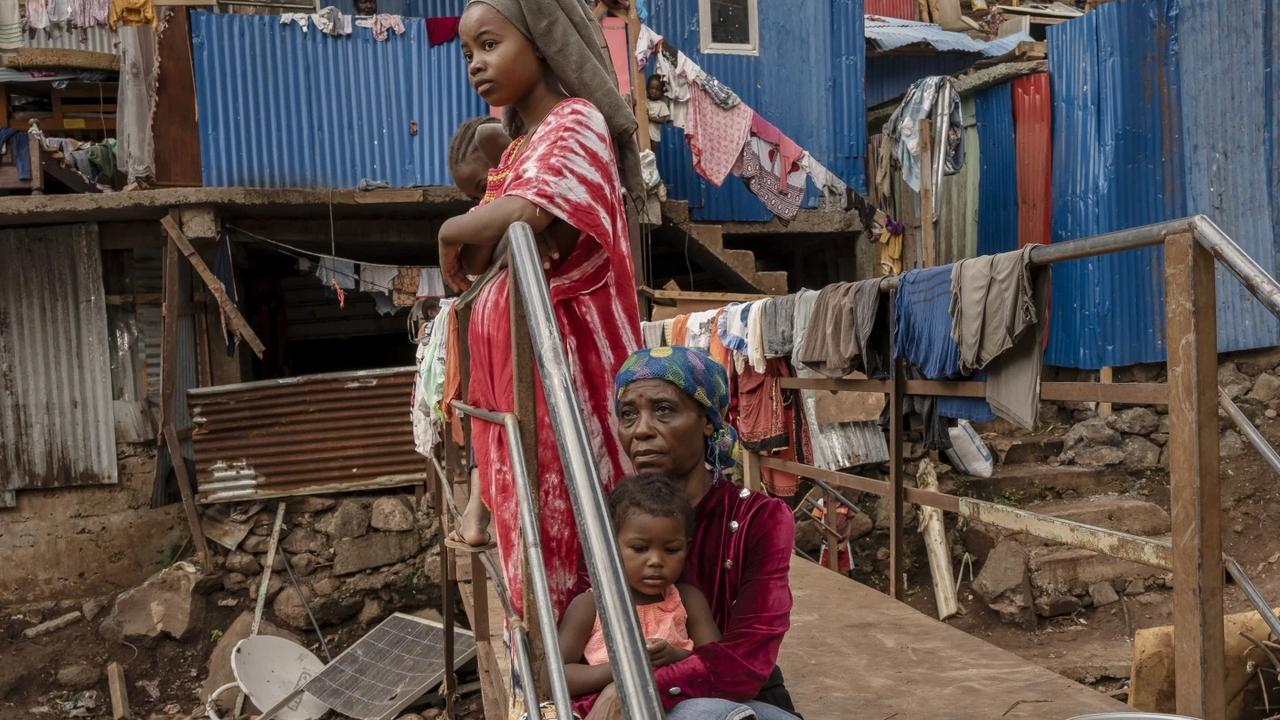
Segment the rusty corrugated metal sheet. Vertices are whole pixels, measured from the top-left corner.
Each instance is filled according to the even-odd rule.
[[[1052,173],[1052,113],[1048,73],[1036,73],[1014,79],[1011,83],[1013,99],[1013,113],[1015,128],[1016,179],[1018,190],[1018,247],[1031,243],[1048,244],[1051,237]]]
[[[424,480],[424,459],[416,453],[408,414],[415,371],[412,367],[317,375],[190,390],[188,394],[196,428],[194,435],[199,499],[205,503],[395,486]]]
[[[864,0],[864,11],[866,15],[897,18],[908,20],[917,20],[918,9],[916,0]]]
[[[117,483],[117,470],[110,360],[101,260],[96,225],[66,225],[0,231],[0,495],[19,489]]]

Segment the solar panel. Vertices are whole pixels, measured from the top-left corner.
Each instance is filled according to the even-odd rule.
[[[442,624],[397,612],[390,616],[340,655],[304,686],[303,690],[337,712],[359,720],[385,720],[396,716],[411,703],[444,679],[444,632]],[[474,635],[458,627],[455,633],[455,667],[475,655]]]

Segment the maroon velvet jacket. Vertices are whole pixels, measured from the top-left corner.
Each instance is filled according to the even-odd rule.
[[[723,639],[698,648],[687,659],[655,670],[658,691],[667,711],[680,701],[693,697],[717,697],[739,701],[753,699],[765,684],[776,663],[780,645],[789,626],[793,600],[789,585],[789,570],[794,540],[794,517],[785,502],[740,487],[720,478],[695,509],[697,528],[681,581],[698,587],[706,596]]]

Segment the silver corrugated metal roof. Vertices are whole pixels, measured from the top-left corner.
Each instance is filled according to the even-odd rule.
[[[112,54],[117,54],[117,34],[104,25],[87,28],[74,28],[69,32],[61,32],[54,36],[42,31],[36,33],[35,38],[27,37],[27,46],[34,48],[61,49],[80,50]]]
[[[0,494],[7,490],[93,484],[113,484],[118,481],[110,364],[100,250],[95,225],[65,225],[0,231]]]
[[[1020,33],[990,41],[979,40],[962,33],[944,30],[936,24],[876,16],[866,16],[865,37],[875,50],[888,51],[912,45],[923,44],[943,52],[969,52],[991,57],[997,57],[1011,52],[1020,42],[1033,40],[1028,34]]]

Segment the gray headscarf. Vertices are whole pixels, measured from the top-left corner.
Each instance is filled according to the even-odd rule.
[[[639,237],[637,209],[643,205],[646,193],[640,170],[636,132],[638,127],[633,110],[619,92],[617,79],[606,49],[600,25],[589,13],[582,0],[468,0],[468,5],[479,2],[490,5],[507,19],[539,49],[566,94],[588,100],[603,114],[612,137],[619,164],[619,175],[627,196],[625,201],[629,232],[633,242]],[[505,119],[509,132],[513,130],[511,117]]]

